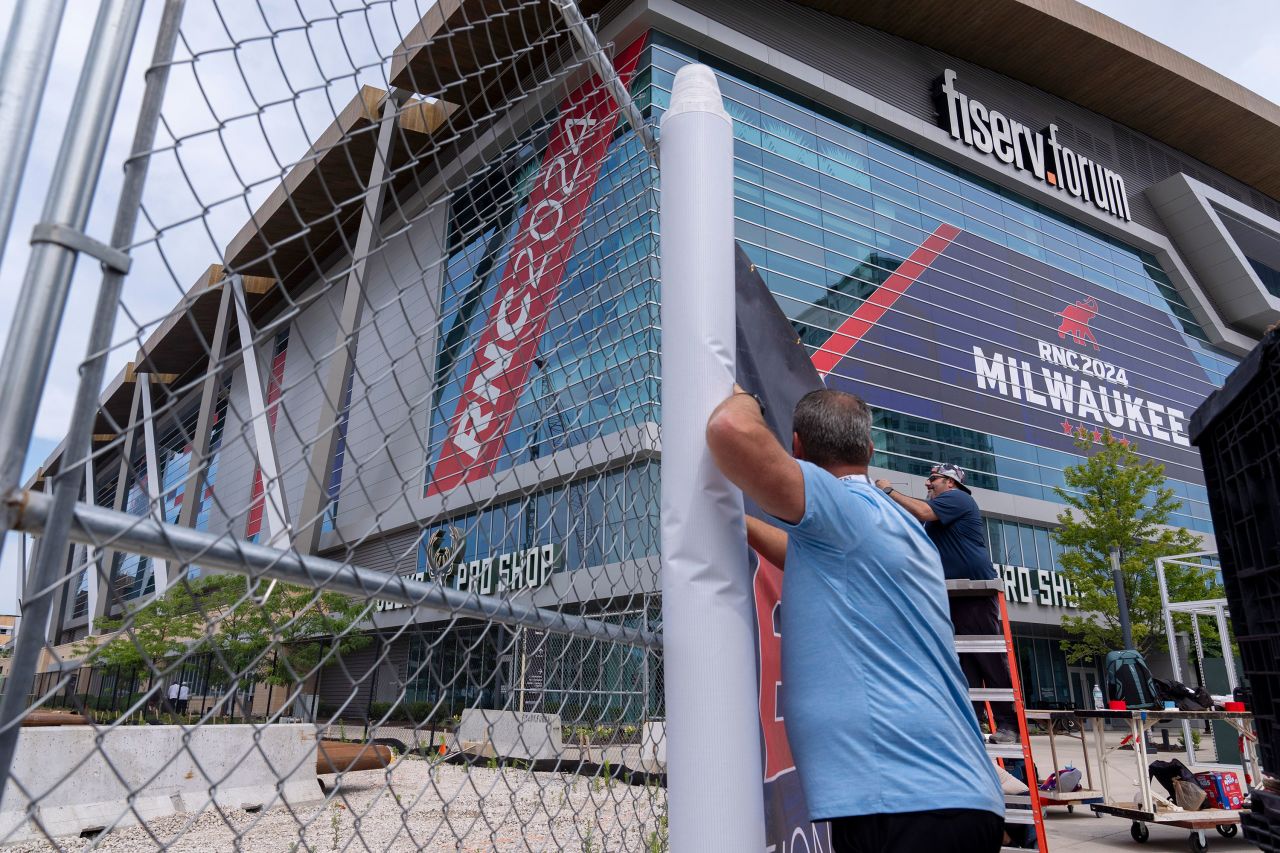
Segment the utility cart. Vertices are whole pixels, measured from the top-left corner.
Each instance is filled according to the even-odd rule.
[[[1132,821],[1130,831],[1135,842],[1144,843],[1149,839],[1149,824],[1168,826],[1190,830],[1188,841],[1192,853],[1202,853],[1208,849],[1209,832],[1214,831],[1225,837],[1234,836],[1238,831],[1241,814],[1247,809],[1247,801],[1241,809],[1207,809],[1196,811],[1156,811],[1148,770],[1150,760],[1146,745],[1146,732],[1160,720],[1181,720],[1191,722],[1210,720],[1224,720],[1243,735],[1243,768],[1197,763],[1198,768],[1244,770],[1240,782],[1247,788],[1250,773],[1257,774],[1258,768],[1253,746],[1252,715],[1246,712],[1210,711],[1184,711],[1168,709],[1148,710],[1081,710],[1074,712],[1080,719],[1091,721],[1096,741],[1094,745],[1101,783],[1103,802],[1090,804],[1095,813],[1112,815]],[[1140,802],[1117,801],[1112,795],[1106,773],[1107,753],[1120,750],[1121,746],[1106,748],[1103,727],[1106,720],[1125,721],[1131,734],[1124,743],[1131,743],[1136,765]]]
[[[1103,793],[1094,787],[1086,727],[1079,724],[1079,719],[1075,711],[1036,710],[1031,708],[1025,712],[1028,722],[1043,722],[1048,732],[1051,758],[1053,766],[1052,772],[1057,772],[1061,769],[1056,748],[1055,731],[1059,723],[1076,724],[1080,731],[1082,745],[1085,780],[1083,786],[1079,791],[1067,792],[1041,789],[1039,799],[1042,810],[1052,806],[1066,807],[1068,813],[1074,813],[1076,804],[1087,805],[1104,802]]]

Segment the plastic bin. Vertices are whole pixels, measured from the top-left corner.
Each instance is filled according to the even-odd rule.
[[[1280,329],[1273,329],[1232,373],[1221,389],[1211,394],[1190,419],[1191,440],[1200,450],[1233,628],[1241,649],[1243,669],[1253,695],[1251,709],[1257,722],[1261,765],[1272,775],[1280,776],[1280,541],[1280,383]]]
[[[1251,795],[1251,808],[1241,814],[1241,827],[1245,839],[1258,847],[1265,853],[1280,853],[1280,794],[1255,788]]]

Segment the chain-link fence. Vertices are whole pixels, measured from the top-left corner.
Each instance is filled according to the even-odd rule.
[[[659,576],[657,176],[644,39],[602,46],[572,0],[462,0],[329,3],[104,0],[64,146],[6,353],[6,402],[0,432],[7,529],[21,531],[22,623],[7,658],[0,718],[0,840],[39,849],[308,850],[657,850],[666,848],[664,701]],[[121,195],[109,246],[83,237],[111,122],[138,125]],[[85,355],[78,377],[47,372],[76,253],[102,261],[96,307],[70,305],[61,335]],[[17,481],[40,393],[71,401],[66,438],[25,485]],[[132,49],[152,56],[144,84],[123,74]]]

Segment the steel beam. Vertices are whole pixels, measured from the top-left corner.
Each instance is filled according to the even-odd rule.
[[[218,311],[209,351],[208,365],[202,384],[201,397],[194,434],[191,438],[191,457],[190,466],[183,492],[184,498],[178,521],[179,525],[186,527],[194,527],[206,479],[210,440],[222,377],[220,368],[227,342],[232,295],[232,284],[224,279],[221,288]]]
[[[391,148],[400,104],[394,97],[388,96],[383,102],[375,156],[369,173],[362,213],[351,257],[351,268],[347,277],[336,337],[321,396],[315,436],[308,459],[308,470],[298,514],[299,532],[294,545],[305,553],[314,553],[317,549],[329,500],[329,487],[332,465],[336,449],[348,382],[352,381],[359,331],[365,304],[364,281],[369,254],[373,246],[381,211]]]
[[[102,570],[101,550],[95,544],[89,543],[86,548],[87,608],[87,631],[89,636],[94,636],[95,616],[99,594],[99,574]],[[85,503],[96,507],[96,497],[94,463],[92,453],[85,461]]]
[[[242,279],[238,274],[229,277],[240,340],[240,353],[246,382],[257,464],[263,484],[264,519],[268,532],[267,542],[272,543],[289,534],[290,530],[282,488],[279,462],[268,416],[265,388],[256,350],[254,329],[250,320]]]
[[[112,509],[117,512],[124,512],[127,503],[128,489],[141,400],[141,384],[135,380],[133,394],[126,424],[121,425],[121,443],[115,492],[112,503]],[[96,607],[91,616],[95,620],[110,616],[115,590],[115,557],[117,549],[110,547],[103,549],[102,558],[103,568],[106,585],[105,589],[100,589]]]
[[[150,514],[160,521],[164,521],[161,469],[155,434],[155,418],[151,393],[150,373],[139,373],[137,379],[142,404],[144,447],[147,471],[146,485]],[[168,586],[168,564],[163,560],[153,558],[151,568],[157,597],[164,595]],[[143,584],[145,591],[145,578]]]

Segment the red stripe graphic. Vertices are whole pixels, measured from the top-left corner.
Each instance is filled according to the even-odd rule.
[[[507,266],[497,290],[486,327],[480,335],[465,383],[425,494],[429,496],[491,474],[496,466],[514,410],[526,386],[532,364],[558,292],[618,118],[617,108],[599,80],[594,78],[571,95],[564,104],[524,212]],[[644,46],[641,38],[619,56],[615,65],[624,86],[628,83]]]
[[[961,231],[954,226],[943,222],[881,286],[851,314],[813,356],[812,361],[819,374],[825,378],[869,330],[875,326],[894,304],[952,242]]]
[[[266,398],[268,429],[274,433],[287,353],[287,340],[284,348],[276,353],[273,358]],[[255,465],[255,470],[245,536],[250,539],[257,537],[261,530],[265,506],[265,492],[261,468]],[[271,531],[274,536],[278,531]]]

